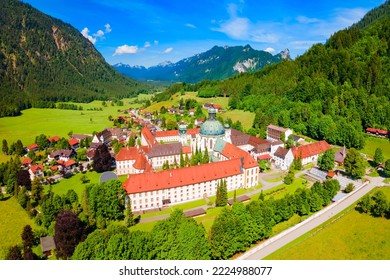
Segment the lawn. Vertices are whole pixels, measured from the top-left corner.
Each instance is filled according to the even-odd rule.
[[[65,179],[63,179],[57,183],[56,183],[52,185],[52,189],[53,193],[60,195],[62,195],[66,194],[69,189],[73,189],[77,194],[80,202],[81,200],[83,191],[85,188],[87,184],[91,183],[99,183],[100,176],[101,174],[94,171],[90,171],[90,172],[83,173],[90,181],[88,183],[84,184],[82,183],[80,179],[82,175],[82,173],[79,173],[69,178]],[[45,194],[49,189],[49,185],[46,185],[44,188]]]
[[[37,227],[28,215],[26,211],[22,208],[14,197],[11,197],[0,202],[0,259],[4,260],[7,253],[9,247],[18,244],[22,243],[21,234],[25,225],[29,224],[34,229],[38,228]]]
[[[362,214],[354,210],[354,206],[347,209],[334,218],[292,242],[288,244],[266,258],[273,260],[380,260],[388,260],[390,255],[390,242],[388,238],[390,235],[390,220],[385,218],[376,218],[366,214]],[[388,198],[390,198],[390,188],[384,186],[382,189]]]
[[[268,199],[272,197],[275,199],[279,199],[283,198],[286,194],[292,194],[299,188],[306,188],[307,186],[307,181],[301,178],[294,178],[294,180],[292,184],[288,185],[284,183],[281,184],[271,189],[264,191],[265,198]]]
[[[365,146],[360,152],[366,154],[368,158],[372,159],[374,156],[376,148],[380,148],[382,149],[385,160],[390,159],[390,140],[388,139],[381,138],[377,137],[367,136]]]

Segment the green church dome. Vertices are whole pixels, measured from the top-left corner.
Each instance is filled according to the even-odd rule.
[[[211,136],[213,137],[224,136],[225,132],[225,129],[223,125],[217,120],[216,119],[216,111],[214,108],[210,108],[212,109],[209,109],[209,116],[208,120],[204,122],[200,128],[200,135],[203,136]]]

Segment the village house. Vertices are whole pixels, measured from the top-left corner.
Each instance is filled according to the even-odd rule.
[[[32,144],[26,147],[26,150],[27,152],[31,151],[35,151],[34,152],[38,151],[38,147],[39,148],[37,144],[35,143]]]
[[[33,181],[35,177],[44,177],[44,168],[42,164],[31,165],[28,171],[29,172],[31,181]]]
[[[31,166],[31,165],[33,161],[33,160],[28,157],[25,157],[21,163],[23,167],[27,167]]]
[[[272,158],[276,167],[282,170],[288,170],[292,163],[294,159],[294,155],[293,154],[292,149],[286,149],[282,147],[278,147],[274,154]]]
[[[75,151],[72,149],[62,149],[51,152],[48,156],[48,159],[49,161],[56,160],[56,161],[61,160],[65,162],[66,162],[72,158],[74,158],[76,155]]]

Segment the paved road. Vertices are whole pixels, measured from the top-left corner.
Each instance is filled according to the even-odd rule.
[[[367,193],[377,186],[383,186],[383,178],[379,177],[369,177],[370,183],[357,189],[341,200],[327,207],[301,223],[277,235],[258,245],[236,258],[236,259],[257,260],[262,259],[297,238],[307,232],[320,225],[332,217],[336,215],[358,200]]]

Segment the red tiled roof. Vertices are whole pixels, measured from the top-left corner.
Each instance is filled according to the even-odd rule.
[[[58,142],[59,138],[59,136],[55,136],[53,137],[49,137],[48,140],[50,142],[55,141],[53,142]]]
[[[271,156],[268,154],[263,154],[265,155],[261,155],[256,158],[259,160],[266,160],[271,159]]]
[[[195,166],[157,172],[145,173],[129,175],[128,179],[123,183],[123,187],[128,194],[136,193],[166,189],[200,183],[202,182],[215,180],[241,174],[241,160],[237,158],[238,159],[217,162]]]
[[[190,154],[191,152],[191,146],[183,146],[182,149],[183,154]]]
[[[216,109],[222,109],[222,106],[217,104],[215,104],[212,106]]]
[[[149,145],[153,145],[157,143],[157,142],[151,132],[148,128],[144,127],[141,132],[148,144]]]
[[[377,133],[382,135],[386,135],[390,133],[386,130],[379,129],[375,128],[368,128],[367,127],[366,132],[373,133]]]
[[[122,148],[115,157],[116,161],[134,160],[135,160],[138,154],[138,151],[136,147],[124,147],[126,148]]]
[[[64,165],[65,168],[69,167],[73,165],[77,164],[74,160],[70,159],[72,160],[68,160]]]
[[[79,144],[79,140],[74,138],[73,138],[68,141],[68,142],[70,146],[73,146]]]
[[[62,165],[66,164],[65,163],[65,161],[63,160],[59,160],[58,159],[57,164]]]
[[[32,144],[26,147],[28,150],[37,149],[38,147],[39,146],[35,143],[33,144]]]
[[[32,166],[31,165],[30,170],[34,173],[35,173],[39,170],[43,171],[44,169],[42,164],[37,164]]]
[[[23,158],[22,165],[28,165],[32,163],[33,161],[33,160],[27,157],[24,159]]]
[[[58,165],[55,165],[50,168],[52,171],[55,171],[59,169]]]
[[[156,131],[155,136],[158,137],[165,137],[174,136],[178,136],[178,130],[170,130],[166,131]]]
[[[258,166],[257,162],[251,155],[230,143],[226,142],[226,144],[221,152],[224,156],[230,159],[243,158],[244,160],[244,165],[243,163],[244,168],[250,168]]]
[[[329,144],[324,140],[317,142],[306,145],[300,146],[296,148],[293,148],[293,153],[295,158],[297,158],[301,157],[302,159],[317,155],[322,153],[331,148]]]
[[[192,129],[187,129],[186,133],[190,135],[199,134],[200,132],[200,128],[190,128]]]
[[[333,178],[335,176],[335,172],[333,171],[331,171],[327,173],[327,176],[331,178]]]
[[[133,165],[134,168],[140,170],[145,170],[147,165],[149,164],[144,154],[138,153],[135,161]]]

